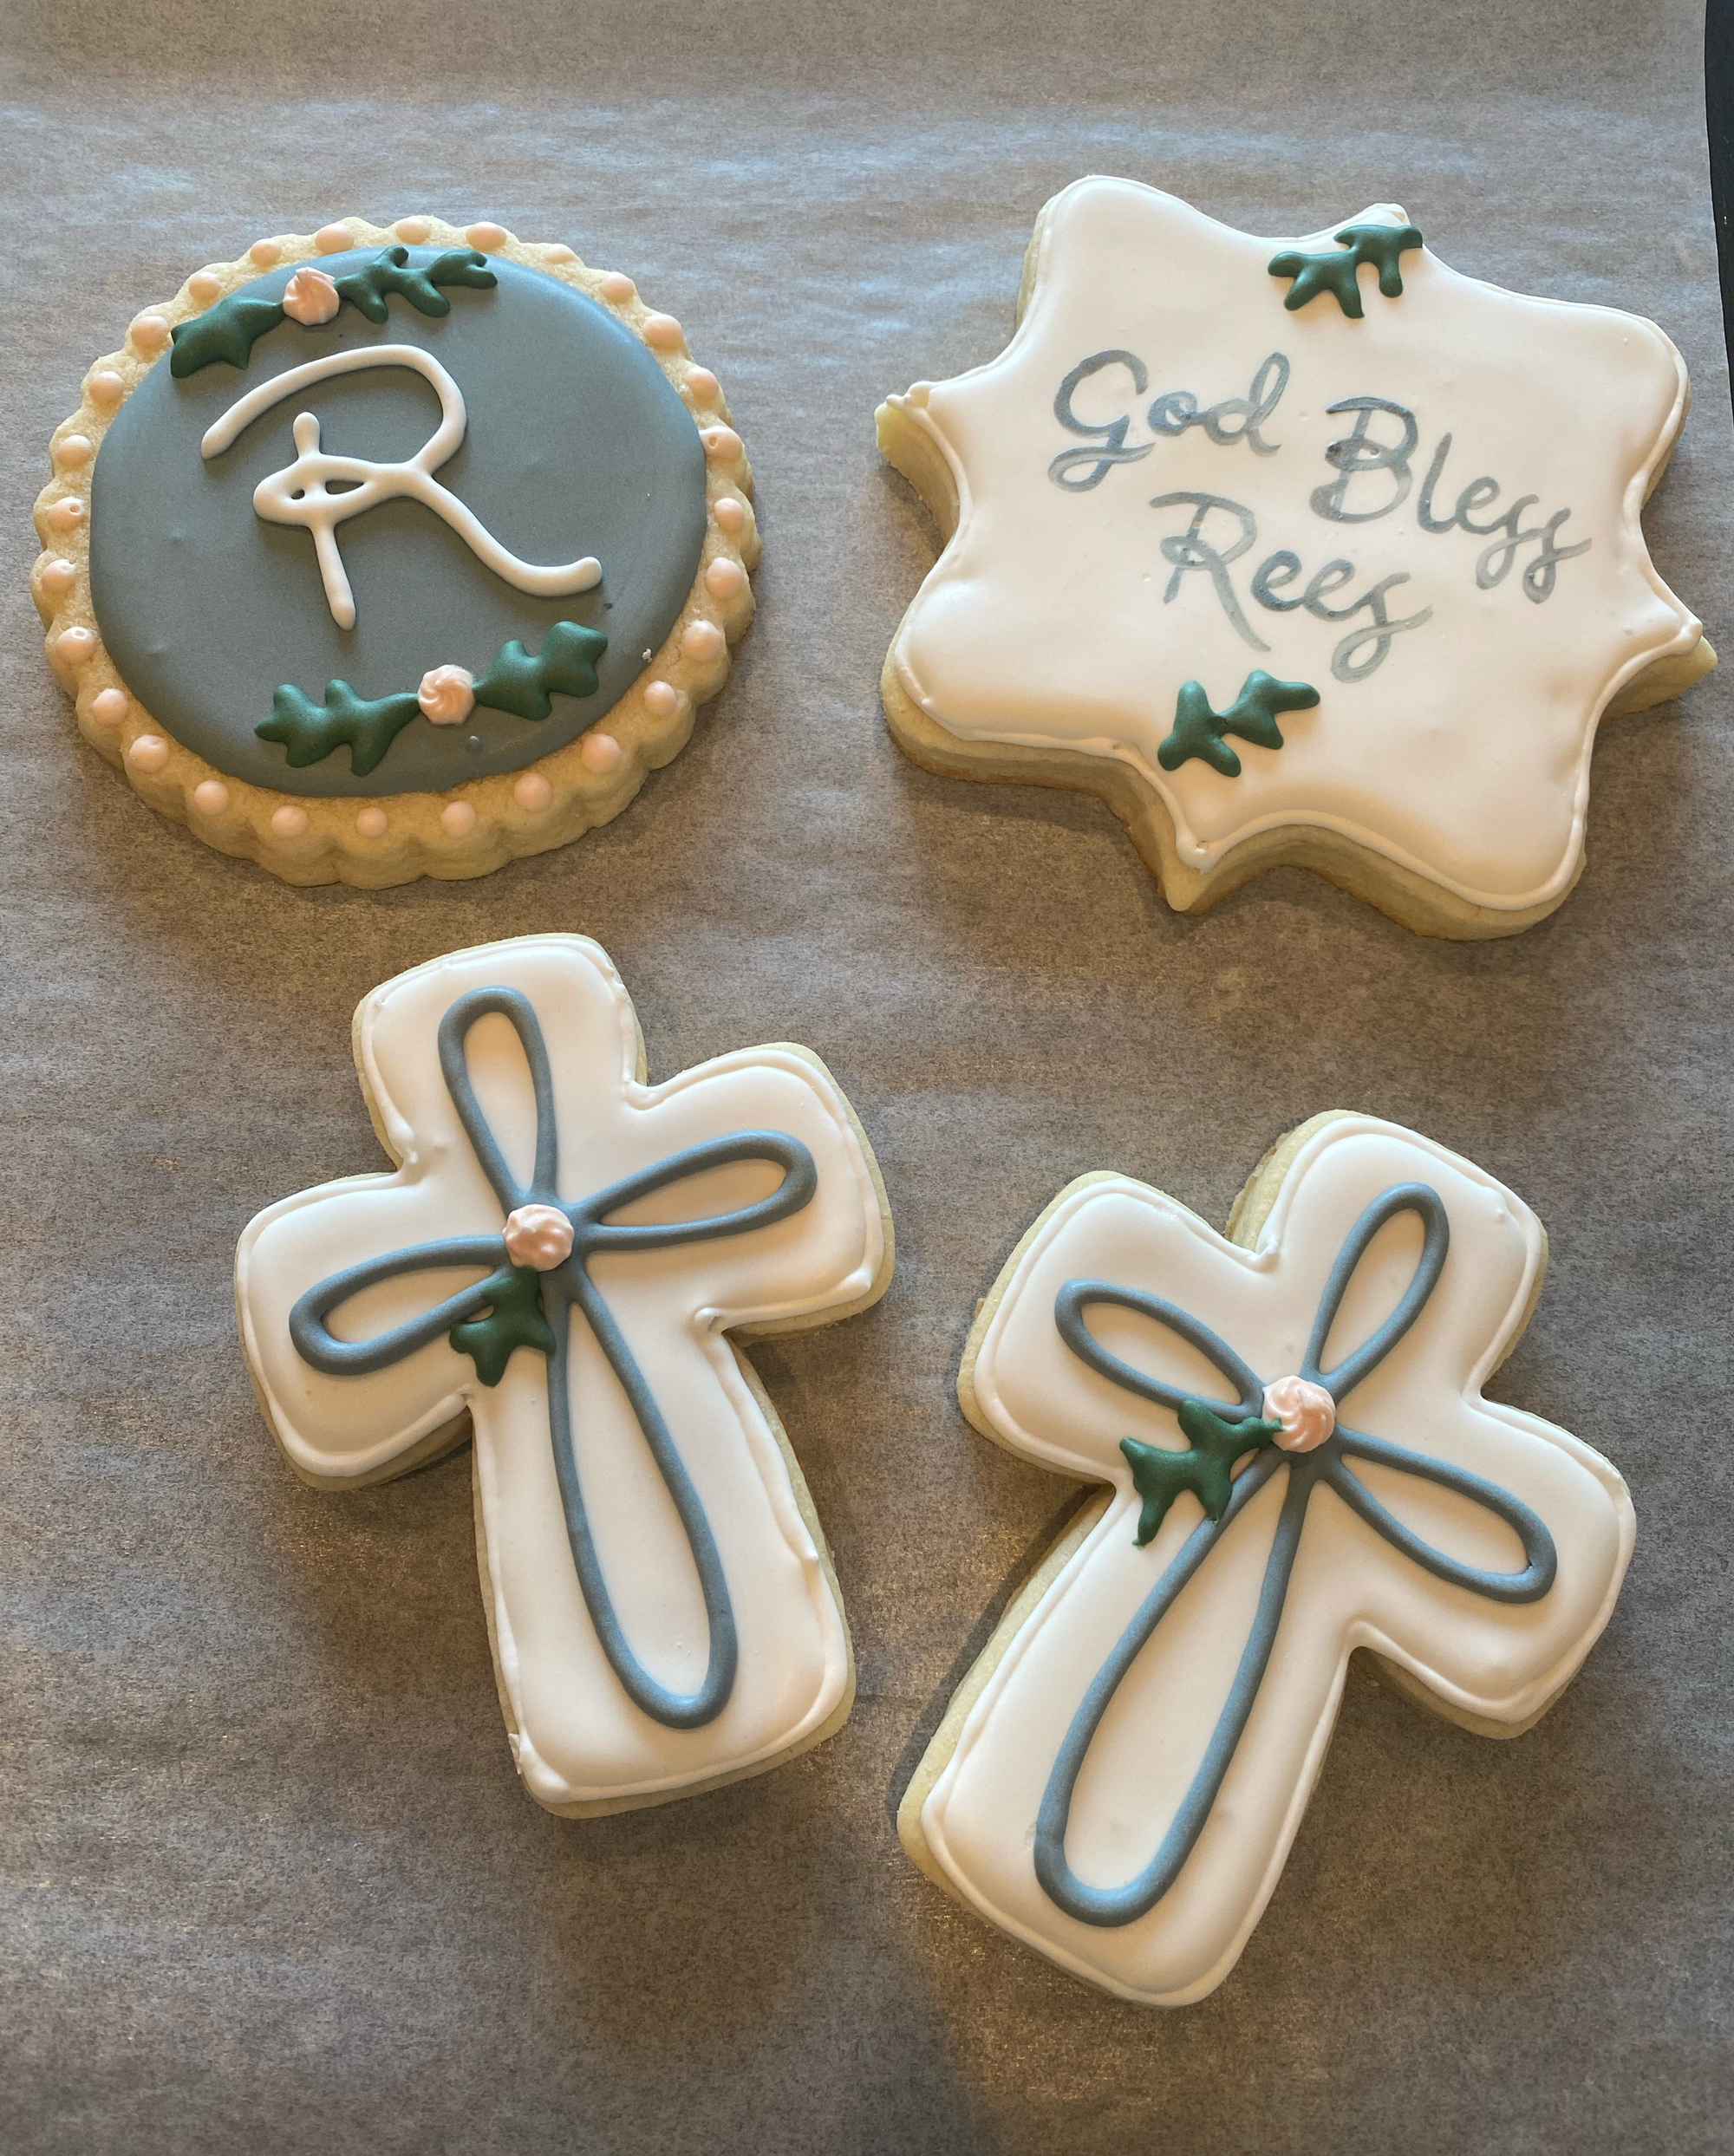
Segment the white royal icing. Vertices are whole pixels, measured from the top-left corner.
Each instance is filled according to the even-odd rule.
[[[441,425],[413,458],[390,464],[323,452],[318,415],[308,411],[297,415],[291,430],[298,453],[293,462],[260,481],[253,494],[255,511],[263,520],[310,529],[329,610],[339,627],[352,628],[357,617],[352,590],[336,536],[337,525],[387,501],[407,496],[439,514],[490,570],[516,589],[540,597],[564,596],[592,589],[602,580],[602,567],[595,556],[546,567],[525,563],[504,546],[461,500],[431,476],[461,446],[468,424],[466,406],[456,381],[437,359],[420,347],[385,343],[331,354],[271,378],[237,400],[202,437],[201,453],[207,460],[224,453],[254,420],[284,399],[330,377],[379,367],[401,367],[420,374],[434,388],[441,406]],[[342,492],[330,491],[332,480],[342,482]]]
[[[1027,304],[1010,345],[985,367],[891,401],[944,457],[959,495],[958,528],[910,608],[895,655],[902,687],[937,723],[958,736],[1118,759],[1155,790],[1172,817],[1181,859],[1202,871],[1257,832],[1301,824],[1341,834],[1480,907],[1513,911],[1546,904],[1568,889],[1581,861],[1591,750],[1597,719],[1619,687],[1663,655],[1692,650],[1701,629],[1652,567],[1639,523],[1645,493],[1684,419],[1688,385],[1679,354],[1653,323],[1612,309],[1519,296],[1458,274],[1422,247],[1401,254],[1401,296],[1384,297],[1370,266],[1359,270],[1360,320],[1326,292],[1292,313],[1268,263],[1283,249],[1332,253],[1336,225],[1300,242],[1248,237],[1137,182],[1090,177],[1055,198],[1041,226]],[[1281,750],[1230,738],[1242,772],[1229,778],[1196,757],[1169,772],[1157,759],[1189,680],[1222,713],[1255,669],[1317,689],[1318,707],[1284,713]],[[1520,546],[1486,558],[1509,531],[1423,531],[1418,513],[1435,455],[1449,433],[1431,512],[1447,519],[1475,481],[1466,514],[1483,529],[1522,502]],[[1345,472],[1326,453],[1361,427],[1366,445],[1401,446],[1413,425],[1406,493],[1392,468]],[[1118,360],[1078,379],[1069,405],[1085,435],[1061,423],[1055,400],[1074,368],[1105,352],[1131,355],[1147,380]],[[1123,458],[1086,485],[1110,427],[1124,420]],[[1183,568],[1172,550],[1194,533],[1223,561]],[[1252,587],[1261,566],[1283,553],[1265,586],[1279,608],[1261,604]],[[1354,221],[1401,225],[1403,212],[1381,205]],[[1331,405],[1369,397],[1404,408],[1338,412]],[[1321,575],[1315,598],[1334,618],[1295,604]],[[1335,487],[1343,522],[1315,508]],[[1393,629],[1381,658],[1376,605]]]
[[[485,1584],[518,1767],[531,1794],[552,1808],[652,1797],[755,1768],[822,1729],[846,1703],[853,1678],[844,1614],[747,1368],[726,1336],[739,1325],[780,1330],[871,1299],[889,1263],[874,1171],[845,1100],[817,1061],[782,1045],[733,1052],[654,1086],[638,1082],[636,1022],[624,987],[601,948],[581,936],[545,935],[457,953],[401,975],[369,994],[356,1016],[356,1058],[396,1173],[352,1177],[285,1198],[251,1222],[237,1251],[238,1304],[246,1355],[269,1418],[292,1462],[324,1480],[374,1475],[467,1412],[473,1422]],[[314,1286],[355,1264],[448,1236],[499,1236],[504,1216],[441,1075],[436,1038],[442,1016],[471,990],[519,990],[540,1020],[552,1071],[562,1202],[571,1203],[689,1147],[741,1132],[778,1132],[807,1148],[818,1173],[815,1194],[798,1212],[743,1234],[594,1258],[590,1275],[649,1382],[714,1536],[739,1630],[739,1671],[721,1712],[699,1729],[666,1727],[632,1703],[601,1646],[574,1569],[551,1444],[548,1358],[520,1346],[494,1388],[441,1335],[372,1375],[325,1375],[302,1358],[290,1336],[290,1308]],[[603,1573],[633,1652],[663,1686],[690,1693],[705,1675],[709,1633],[694,1559],[642,1434],[587,1324],[573,1312],[570,1397],[577,1462]],[[506,1018],[487,1014],[467,1034],[467,1065],[480,1106],[513,1174],[527,1181],[537,1137],[528,1063]],[[331,1328],[345,1340],[368,1340],[425,1312],[486,1269],[473,1266],[382,1280],[332,1312]],[[766,1197],[779,1176],[762,1160],[714,1168],[625,1209],[625,1221],[682,1221],[724,1213]]]
[[[1490,1176],[1420,1137],[1368,1117],[1325,1122],[1300,1147],[1253,1250],[1231,1244],[1169,1197],[1122,1176],[1088,1178],[1061,1195],[1015,1258],[977,1345],[972,1379],[974,1417],[1013,1449],[1059,1472],[1111,1484],[1105,1511],[1021,1625],[975,1704],[919,1815],[928,1854],[968,1905],[1067,1969],[1140,2003],[1183,2004],[1211,1990],[1232,1968],[1274,1887],[1325,1755],[1352,1651],[1365,1645],[1412,1675],[1455,1714],[1516,1731],[1543,1709],[1575,1671],[1609,1618],[1633,1547],[1634,1516],[1623,1480],[1606,1460],[1563,1430],[1480,1394],[1483,1383],[1521,1330],[1541,1278],[1546,1247],[1535,1215]],[[1557,1552],[1557,1575],[1540,1599],[1502,1604],[1432,1576],[1324,1488],[1311,1498],[1268,1668],[1226,1778],[1172,1886],[1141,1918],[1105,1927],[1064,1912],[1045,1892],[1033,1865],[1036,1821],[1056,1759],[1092,1680],[1203,1514],[1197,1496],[1179,1495],[1148,1547],[1134,1541],[1141,1510],[1122,1437],[1171,1451],[1183,1443],[1173,1414],[1085,1365],[1055,1329],[1055,1296],[1067,1281],[1097,1280],[1157,1296],[1203,1320],[1258,1373],[1292,1373],[1301,1363],[1327,1276],[1351,1228],[1382,1193],[1418,1183],[1443,1200],[1450,1239],[1442,1273],[1411,1329],[1343,1402],[1344,1423],[1481,1477],[1538,1514]],[[1307,1462],[1289,1455],[1225,1531],[1131,1664],[1083,1762],[1064,1847],[1071,1866],[1091,1887],[1115,1888],[1151,1862],[1204,1756],[1246,1645],[1288,1477]],[[1360,1482],[1411,1530],[1457,1561],[1507,1574],[1523,1563],[1516,1533],[1465,1497],[1410,1474],[1361,1464]],[[1423,1229],[1405,1213],[1378,1230],[1330,1331],[1327,1364],[1338,1364],[1391,1314],[1416,1273]],[[1206,1358],[1146,1315],[1098,1306],[1088,1319],[1093,1338],[1139,1371],[1209,1397],[1225,1383]]]

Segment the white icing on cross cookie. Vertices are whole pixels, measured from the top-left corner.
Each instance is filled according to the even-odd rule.
[[[553,1808],[650,1800],[774,1762],[845,1712],[852,1676],[844,1615],[759,1391],[727,1335],[737,1325],[779,1330],[872,1299],[890,1269],[874,1170],[845,1101],[818,1060],[784,1046],[731,1052],[654,1087],[640,1082],[632,1005],[605,954],[585,938],[549,935],[461,952],[398,977],[368,995],[357,1016],[357,1056],[377,1123],[399,1170],[324,1185],[275,1204],[250,1224],[237,1252],[238,1299],[247,1358],[273,1429],[295,1466],[327,1482],[372,1479],[414,1456],[466,1413],[473,1424],[479,1528],[498,1665],[518,1768],[532,1794]],[[453,1343],[497,1303],[481,1283],[515,1303],[521,1331],[492,1375],[486,1351]]]
[[[890,401],[949,468],[959,501],[958,529],[913,603],[895,648],[900,687],[937,725],[962,738],[1118,759],[1156,792],[1172,819],[1181,862],[1203,872],[1261,832],[1300,825],[1342,835],[1475,906],[1516,914],[1558,901],[1580,870],[1595,722],[1614,694],[1658,659],[1694,648],[1700,624],[1657,576],[1639,529],[1639,508],[1685,416],[1687,378],[1678,352],[1654,324],[1610,309],[1521,296],[1457,274],[1417,242],[1400,254],[1400,296],[1385,296],[1370,264],[1359,270],[1359,319],[1327,290],[1290,312],[1294,278],[1270,271],[1283,252],[1341,257],[1337,225],[1301,242],[1252,238],[1135,182],[1092,177],[1054,199],[1040,231],[1027,304],[1006,352],[973,372]],[[1226,760],[1164,753],[1189,682],[1222,715],[1260,673],[1316,691],[1315,705],[1282,707],[1280,746],[1233,733]],[[1380,205],[1354,223],[1400,231],[1405,212]]]
[[[965,1352],[964,1403],[979,1426],[1043,1466],[1112,1486],[1104,1510],[1020,1625],[954,1736],[955,1748],[918,1813],[922,1858],[976,1911],[1063,1965],[1135,2002],[1177,2005],[1204,1996],[1230,1970],[1275,1886],[1326,1752],[1351,1651],[1365,1645],[1418,1681],[1452,1716],[1516,1734],[1569,1680],[1610,1616],[1632,1548],[1634,1517],[1624,1482],[1607,1461],[1565,1433],[1479,1391],[1522,1327],[1539,1283],[1545,1248],[1535,1217],[1495,1180],[1422,1137],[1367,1117],[1321,1121],[1302,1143],[1253,1250],[1232,1245],[1168,1197],[1124,1177],[1088,1178],[1060,1194],[1014,1260]],[[1219,1486],[1216,1522],[1199,1494],[1170,1488],[1153,1536],[1149,1495],[1188,1443],[1182,1428],[1199,1403],[1213,1404],[1235,1478]],[[1296,1374],[1334,1400],[1330,1433],[1296,1448],[1265,1403],[1305,1408]]]

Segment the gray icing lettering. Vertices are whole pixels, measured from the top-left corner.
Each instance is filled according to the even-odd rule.
[[[1247,393],[1203,407],[1190,388],[1167,388],[1149,403],[1144,416],[1155,440],[1136,439],[1131,403],[1148,389],[1149,369],[1136,352],[1109,347],[1081,360],[1061,381],[1053,403],[1056,420],[1084,444],[1060,451],[1048,465],[1049,479],[1070,492],[1092,492],[1116,465],[1142,461],[1164,440],[1178,441],[1196,427],[1214,445],[1268,458],[1281,446],[1262,433],[1285,394],[1293,370],[1285,353],[1271,351],[1254,371]],[[1569,508],[1526,524],[1540,498],[1524,494],[1486,518],[1503,492],[1500,481],[1484,473],[1463,486],[1447,516],[1435,507],[1453,439],[1441,435],[1419,488],[1414,511],[1418,530],[1432,536],[1459,530],[1485,542],[1473,563],[1476,585],[1485,592],[1504,584],[1526,547],[1537,549],[1519,578],[1525,597],[1538,605],[1553,596],[1559,564],[1587,551],[1591,543],[1558,544]],[[1404,616],[1391,614],[1387,594],[1411,578],[1402,570],[1384,576],[1341,606],[1331,603],[1358,576],[1354,563],[1336,556],[1308,576],[1300,554],[1284,547],[1268,555],[1251,575],[1250,595],[1258,606],[1278,615],[1305,612],[1325,622],[1359,621],[1337,642],[1330,660],[1333,678],[1348,685],[1365,681],[1385,662],[1395,637],[1432,619],[1431,605]],[[1325,407],[1328,417],[1353,416],[1350,430],[1330,442],[1323,453],[1335,476],[1308,494],[1312,511],[1333,524],[1368,524],[1391,517],[1412,493],[1421,430],[1413,410],[1391,399],[1368,394],[1344,398]],[[1250,506],[1199,488],[1171,491],[1149,498],[1152,508],[1190,507],[1187,527],[1159,539],[1161,553],[1170,567],[1162,603],[1173,604],[1190,571],[1204,575],[1236,635],[1255,652],[1272,648],[1251,626],[1229,572],[1257,543],[1257,519]],[[1118,381],[1110,415],[1096,420],[1079,415],[1078,394],[1100,376],[1102,394]]]
[[[1355,566],[1344,557],[1328,562],[1314,574],[1301,594],[1290,597],[1282,595],[1303,573],[1300,557],[1287,549],[1269,555],[1255,573],[1250,585],[1255,600],[1273,611],[1289,612],[1303,608],[1320,620],[1343,621],[1366,610],[1372,620],[1340,641],[1332,655],[1333,677],[1350,684],[1362,680],[1377,669],[1389,654],[1392,639],[1403,630],[1420,626],[1432,616],[1431,606],[1410,616],[1392,620],[1385,607],[1385,594],[1395,584],[1410,580],[1405,573],[1392,573],[1346,606],[1335,608],[1325,603],[1328,597],[1354,578]]]
[[[1069,432],[1085,437],[1091,446],[1060,451],[1048,465],[1049,479],[1070,492],[1081,492],[1098,487],[1113,465],[1137,461],[1151,454],[1157,442],[1129,440],[1132,416],[1128,413],[1095,423],[1078,417],[1073,398],[1083,384],[1111,368],[1123,368],[1131,375],[1134,394],[1141,398],[1148,389],[1148,369],[1135,353],[1114,347],[1088,355],[1066,375],[1056,392],[1053,407],[1056,420]],[[1287,385],[1291,366],[1281,351],[1269,354],[1255,373],[1245,397],[1227,397],[1201,411],[1196,394],[1183,388],[1164,392],[1149,407],[1148,423],[1157,436],[1178,440],[1191,427],[1199,427],[1214,445],[1230,447],[1243,441],[1260,458],[1274,454],[1281,445],[1265,440],[1260,430],[1274,413]]]
[[[1395,585],[1410,580],[1405,572],[1392,572],[1342,607],[1331,606],[1327,601],[1355,578],[1355,564],[1342,557],[1329,561],[1314,572],[1300,592],[1287,596],[1304,571],[1300,557],[1285,548],[1268,555],[1252,576],[1250,589],[1255,601],[1268,610],[1285,614],[1303,609],[1323,622],[1342,622],[1365,611],[1372,619],[1340,641],[1332,655],[1332,672],[1337,680],[1352,684],[1366,679],[1383,663],[1397,635],[1431,619],[1431,606],[1405,618],[1390,616],[1385,595]],[[1170,604],[1179,594],[1186,574],[1196,570],[1207,575],[1228,618],[1245,642],[1261,652],[1270,648],[1248,624],[1229,573],[1229,566],[1248,551],[1256,540],[1256,521],[1249,508],[1223,497],[1195,492],[1177,492],[1151,498],[1154,509],[1190,504],[1194,512],[1185,531],[1162,538],[1162,554],[1173,566],[1163,602]],[[1209,520],[1216,511],[1237,520],[1237,533],[1220,544],[1206,535]]]
[[[1398,572],[1386,576],[1349,606],[1340,609],[1314,607],[1320,618],[1346,619],[1364,609],[1371,611],[1372,623],[1353,632],[1338,644],[1332,655],[1332,674],[1346,684],[1359,681],[1376,670],[1389,653],[1392,639],[1398,632],[1420,626],[1432,617],[1430,606],[1410,616],[1392,620],[1386,613],[1384,594],[1393,586],[1410,580],[1406,573]],[[1365,647],[1366,657],[1358,658]]]
[[[1326,407],[1330,416],[1353,411],[1357,415],[1352,433],[1327,446],[1325,457],[1339,475],[1334,481],[1314,489],[1309,499],[1315,513],[1332,521],[1354,523],[1372,521],[1389,514],[1406,498],[1413,481],[1410,459],[1418,442],[1420,430],[1411,410],[1389,400],[1369,395],[1344,399]],[[1381,472],[1390,472],[1396,490],[1375,506],[1350,509],[1346,503],[1353,482]],[[1399,421],[1404,437],[1398,443],[1381,442],[1368,431],[1374,414],[1386,414]]]
[[[1555,563],[1581,555],[1587,550],[1593,543],[1587,539],[1567,548],[1559,548],[1554,542],[1560,525],[1572,512],[1568,509],[1558,511],[1540,531],[1542,550],[1525,569],[1522,581],[1525,596],[1538,605],[1550,597],[1555,584]]]
[[[1542,527],[1539,525],[1527,531],[1521,528],[1522,513],[1540,498],[1533,494],[1519,498],[1511,506],[1505,516],[1483,529],[1482,535],[1503,529],[1507,536],[1484,550],[1476,563],[1476,580],[1478,587],[1484,589],[1495,588],[1508,574],[1519,546],[1542,536]]]
[[[1328,618],[1332,612],[1320,604],[1321,599],[1353,578],[1354,565],[1342,558],[1328,563],[1314,575],[1303,595],[1292,598],[1281,597],[1274,587],[1287,587],[1301,572],[1302,565],[1298,556],[1287,550],[1281,550],[1269,556],[1255,573],[1252,582],[1253,596],[1261,604],[1274,611],[1292,611],[1302,607]]]
[[[1179,389],[1164,393],[1151,405],[1147,421],[1155,433],[1177,439],[1191,427],[1202,427],[1209,440],[1219,446],[1230,446],[1243,440],[1255,454],[1263,457],[1274,454],[1281,445],[1265,441],[1258,430],[1279,403],[1289,379],[1290,363],[1281,352],[1273,352],[1260,364],[1245,398],[1228,398],[1200,413],[1196,397],[1190,390]],[[1232,429],[1226,422],[1236,417],[1242,423]]]
[[[1157,508],[1190,504],[1195,511],[1185,532],[1162,538],[1162,553],[1174,568],[1163,599],[1171,604],[1188,570],[1200,570],[1209,576],[1227,616],[1244,642],[1261,652],[1270,648],[1248,625],[1228,574],[1228,565],[1248,551],[1256,540],[1256,522],[1250,510],[1223,497],[1203,492],[1179,492],[1152,497],[1151,506]],[[1238,536],[1225,549],[1214,546],[1202,535],[1209,517],[1218,510],[1238,520]]]
[[[1430,533],[1444,533],[1457,527],[1457,511],[1441,518],[1433,515],[1432,498],[1452,443],[1452,434],[1448,431],[1441,438],[1431,461],[1418,501],[1417,513],[1419,528]],[[1490,485],[1497,492],[1496,482],[1480,479],[1476,485]]]
[[[1066,375],[1055,395],[1053,409],[1059,422],[1074,434],[1096,439],[1094,446],[1061,451],[1048,466],[1050,479],[1069,491],[1079,492],[1097,487],[1114,464],[1136,461],[1150,454],[1156,444],[1128,445],[1126,440],[1131,422],[1126,414],[1098,425],[1077,418],[1072,400],[1082,383],[1107,368],[1118,366],[1131,372],[1136,394],[1143,395],[1148,388],[1148,371],[1136,355],[1121,348],[1102,350],[1083,360]]]
[[[1437,535],[1457,528],[1470,535],[1494,539],[1476,559],[1475,574],[1478,588],[1490,590],[1506,579],[1521,546],[1539,540],[1541,550],[1522,572],[1522,587],[1527,598],[1539,605],[1551,596],[1555,585],[1557,563],[1585,553],[1593,543],[1587,539],[1565,549],[1555,544],[1559,527],[1572,513],[1569,508],[1558,511],[1545,523],[1522,527],[1522,514],[1540,498],[1534,494],[1519,497],[1503,513],[1483,524],[1474,522],[1471,512],[1490,507],[1502,492],[1500,483],[1488,474],[1477,478],[1461,490],[1451,514],[1442,518],[1434,513],[1433,498],[1453,442],[1450,432],[1441,436],[1417,501],[1418,521],[1422,530]]]

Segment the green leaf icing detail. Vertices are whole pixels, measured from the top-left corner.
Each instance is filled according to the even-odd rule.
[[[1285,745],[1274,715],[1279,712],[1312,708],[1320,703],[1319,691],[1305,682],[1280,681],[1261,669],[1248,674],[1235,700],[1224,713],[1216,713],[1202,685],[1195,680],[1183,684],[1178,695],[1174,728],[1157,748],[1157,759],[1164,770],[1175,771],[1191,757],[1200,757],[1222,775],[1231,778],[1241,774],[1242,762],[1222,737],[1231,733],[1258,746],[1278,750]]]
[[[493,1388],[501,1381],[512,1353],[521,1345],[532,1348],[552,1358],[557,1345],[541,1305],[541,1275],[534,1267],[505,1267],[479,1284],[492,1305],[486,1316],[460,1321],[448,1334],[452,1348],[472,1358],[482,1384]]]
[[[607,648],[607,638],[599,632],[562,621],[547,629],[539,654],[531,658],[518,639],[507,642],[489,669],[473,684],[475,701],[529,720],[545,720],[551,713],[550,692],[583,698],[597,693],[595,663]]]
[[[1378,269],[1379,290],[1388,298],[1398,297],[1403,290],[1398,259],[1403,252],[1424,245],[1421,231],[1413,225],[1392,226],[1380,224],[1352,224],[1335,232],[1334,238],[1347,252],[1308,254],[1294,249],[1276,255],[1267,266],[1270,276],[1294,280],[1284,301],[1285,309],[1295,311],[1325,291],[1335,296],[1346,317],[1361,319],[1364,312],[1357,270],[1362,263],[1371,264]]]
[[[1282,1429],[1280,1422],[1253,1417],[1234,1421],[1222,1417],[1199,1399],[1183,1400],[1177,1412],[1181,1430],[1190,1442],[1188,1450],[1178,1453],[1124,1437],[1119,1447],[1131,1469],[1135,1487],[1143,1502],[1135,1539],[1138,1547],[1145,1547],[1157,1534],[1172,1502],[1184,1490],[1196,1495],[1209,1520],[1221,1520],[1232,1491],[1231,1467],[1242,1455],[1268,1447]]]
[[[224,360],[239,370],[247,365],[253,342],[286,319],[282,303],[238,291],[221,300],[200,316],[173,327],[170,372],[177,379],[185,378],[214,361]]]
[[[496,275],[486,267],[486,256],[473,248],[443,251],[426,268],[409,266],[408,249],[399,244],[383,250],[364,267],[334,280],[339,296],[355,305],[369,322],[381,324],[388,320],[387,295],[402,295],[418,312],[431,317],[448,315],[451,303],[437,287],[448,284],[492,290],[497,283]]]
[[[350,747],[352,770],[357,777],[368,774],[378,765],[399,732],[420,709],[415,694],[394,694],[371,700],[360,698],[348,683],[336,679],[328,684],[323,704],[316,704],[295,685],[281,685],[273,694],[274,715],[254,729],[259,739],[284,745],[290,766],[299,768],[317,761],[344,744]]]
[[[410,267],[408,249],[398,244],[383,250],[364,266],[333,280],[340,299],[354,305],[372,323],[388,321],[387,295],[397,293],[424,316],[440,316],[449,314],[451,303],[437,287],[458,285],[490,290],[497,285],[496,274],[486,267],[486,256],[473,249],[447,250],[425,267]],[[220,359],[240,369],[249,362],[252,343],[286,320],[284,305],[241,291],[230,295],[198,316],[174,328],[170,367],[173,376],[181,379]]]
[[[290,766],[299,768],[315,763],[344,745],[349,746],[353,774],[364,777],[378,765],[397,735],[420,709],[418,694],[407,692],[370,700],[359,697],[349,683],[335,679],[327,684],[323,702],[318,704],[295,685],[282,685],[273,693],[274,715],[254,728],[259,739],[284,745]],[[594,695],[599,687],[594,664],[608,647],[602,633],[563,621],[549,628],[538,656],[530,656],[518,640],[506,642],[486,673],[473,686],[474,701],[529,720],[544,720],[551,715],[550,692],[579,697]]]

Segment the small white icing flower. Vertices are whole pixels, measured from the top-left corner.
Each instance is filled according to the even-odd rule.
[[[321,269],[303,266],[293,274],[284,293],[282,303],[285,312],[292,320],[307,326],[317,326],[329,322],[336,315],[342,303],[333,278]]]
[[[557,1207],[534,1202],[517,1208],[507,1218],[503,1230],[506,1251],[514,1267],[530,1266],[544,1272],[556,1268],[569,1257],[574,1242],[574,1231],[568,1215]]]
[[[418,691],[418,700],[423,713],[434,725],[454,725],[467,719],[474,707],[473,677],[468,671],[453,664],[434,668],[424,675]]]
[[[1293,1452],[1308,1452],[1320,1447],[1332,1436],[1336,1425],[1335,1404],[1331,1393],[1321,1385],[1295,1375],[1279,1378],[1266,1388],[1263,1398],[1263,1417],[1281,1423],[1281,1433],[1274,1441],[1280,1448]]]

